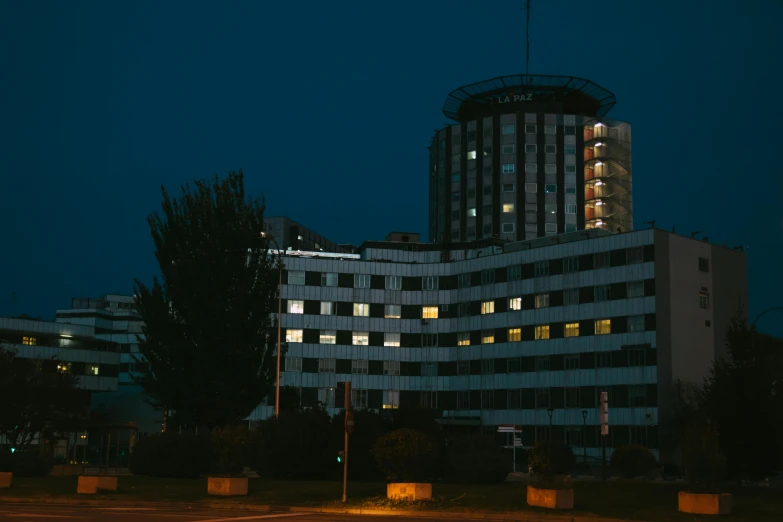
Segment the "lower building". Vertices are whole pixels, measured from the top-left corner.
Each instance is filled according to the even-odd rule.
[[[452,244],[446,252],[437,244],[386,242],[364,243],[358,255],[342,257],[287,257],[284,277],[282,322],[288,347],[281,383],[301,407],[323,406],[335,414],[339,407],[338,383],[352,381],[352,406],[390,412],[399,408],[431,408],[441,411],[444,424],[478,425],[489,431],[501,424],[521,424],[524,445],[555,437],[573,446],[577,454],[600,455],[599,396],[608,391],[610,415],[608,448],[634,442],[658,451],[660,426],[665,423],[670,390],[677,379],[699,382],[707,373],[714,357],[721,354],[730,319],[747,300],[745,253],[656,229],[614,234],[597,229],[512,243],[489,242],[480,249],[468,244]],[[273,415],[274,396],[252,414],[252,421]]]

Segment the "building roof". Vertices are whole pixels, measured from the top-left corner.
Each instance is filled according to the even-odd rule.
[[[603,116],[614,106],[616,99],[614,94],[589,80],[570,76],[534,75],[525,76],[520,74],[494,78],[457,88],[449,94],[443,108],[444,115],[455,121],[472,118],[477,107],[488,107],[498,103],[498,97],[523,93],[532,95],[534,99],[565,101],[570,111]],[[573,108],[583,109],[578,111]]]

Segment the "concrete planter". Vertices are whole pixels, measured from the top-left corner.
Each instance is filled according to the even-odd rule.
[[[527,501],[528,505],[553,509],[573,509],[574,505],[574,489],[561,490],[551,489],[541,489],[528,485],[527,488]]]
[[[116,476],[79,476],[77,487],[77,494],[96,494],[99,492],[116,492],[118,488]]]
[[[13,472],[0,472],[0,489],[6,489],[11,487],[13,476]]]
[[[730,514],[732,509],[732,494],[700,494],[680,491],[678,495],[678,510],[685,513],[715,515]]]
[[[387,498],[399,500],[432,500],[432,483],[389,483],[387,486]]]
[[[208,477],[208,495],[221,496],[246,496],[248,493],[248,477],[235,477],[231,478],[223,477]]]
[[[50,473],[50,476],[67,476],[82,475],[84,472],[84,466],[80,465],[72,465],[54,465]]]

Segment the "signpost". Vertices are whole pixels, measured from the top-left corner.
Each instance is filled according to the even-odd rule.
[[[512,434],[513,437],[512,452],[513,457],[512,470],[515,474],[516,470],[516,448],[522,446],[522,442],[521,437],[522,430],[520,426],[514,425],[498,425],[498,433]],[[518,438],[517,434],[521,434]]]
[[[347,500],[347,485],[348,461],[349,435],[353,432],[354,420],[353,412],[351,410],[351,382],[346,380],[345,385],[344,407],[345,415],[345,431],[344,435],[343,464],[344,469],[342,501],[344,504]]]
[[[601,429],[602,451],[602,472],[603,480],[607,481],[606,462],[606,442],[609,431],[608,416],[608,392],[601,392],[600,397],[600,419]]]

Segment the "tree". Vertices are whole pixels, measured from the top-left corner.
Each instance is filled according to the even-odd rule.
[[[412,429],[403,428],[388,433],[380,437],[373,446],[373,454],[375,455],[378,467],[392,481],[415,482],[433,479],[436,469],[437,449],[435,441],[431,436]]]
[[[265,204],[263,199],[246,197],[242,174],[241,170],[222,179],[202,180],[182,187],[179,198],[172,198],[164,187],[161,213],[153,213],[148,220],[162,279],[155,277],[151,288],[135,279],[138,310],[144,322],[143,336],[139,336],[139,350],[147,364],[137,380],[157,408],[176,411],[181,422],[190,426],[212,428],[235,424],[248,416],[270,392],[274,376],[276,327],[272,314],[277,312],[277,269],[268,251],[268,241],[263,237]]]
[[[15,351],[0,348],[0,429],[0,433],[10,445],[22,453],[35,441],[58,432],[72,431],[83,427],[87,420],[89,403],[87,391],[76,389],[77,379],[72,374],[57,372],[55,360],[42,360],[18,358]]]
[[[757,480],[767,477],[780,465],[780,443],[783,432],[781,421],[783,415],[783,340],[760,334],[749,325],[741,308],[732,320],[726,335],[727,356],[714,361],[704,386],[700,407],[705,417],[716,428],[721,452],[726,458],[726,470],[732,478]]]

